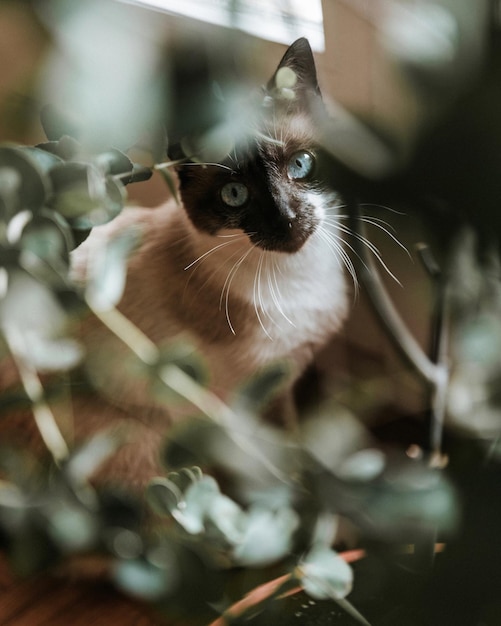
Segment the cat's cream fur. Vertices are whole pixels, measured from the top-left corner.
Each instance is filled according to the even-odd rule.
[[[208,366],[211,390],[224,399],[257,370],[281,359],[287,359],[296,375],[300,374],[312,359],[314,353],[340,326],[346,312],[346,300],[342,261],[320,233],[313,234],[299,252],[292,255],[256,249],[242,233],[225,232],[215,237],[200,233],[192,226],[182,208],[172,201],[161,207],[153,209],[129,208],[111,224],[96,230],[77,252],[75,261],[76,273],[81,281],[85,276],[85,257],[123,229],[132,226],[140,229],[144,243],[130,261],[127,288],[119,309],[156,343],[161,344],[180,335],[188,335]],[[231,286],[227,284],[230,271],[245,254],[244,260],[235,271]]]

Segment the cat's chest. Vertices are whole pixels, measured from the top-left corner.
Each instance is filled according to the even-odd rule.
[[[278,255],[258,255],[257,260],[252,258],[246,267],[239,267],[233,274],[224,269],[222,265],[211,273],[211,289],[206,281],[203,289],[198,291],[198,298],[203,301],[205,320],[212,319],[212,324],[219,329],[219,340],[214,340],[212,333],[200,332],[198,336],[203,349],[217,371],[219,361],[224,368],[229,362],[236,369],[250,370],[280,359],[290,360],[302,370],[311,357],[312,350],[325,343],[330,336],[338,330],[346,314],[347,304],[345,280],[339,261],[330,249],[325,249],[319,244],[290,259],[282,258]]]

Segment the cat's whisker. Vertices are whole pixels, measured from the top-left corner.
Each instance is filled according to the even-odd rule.
[[[393,227],[385,221],[379,218],[374,217],[360,216],[360,221],[367,223],[377,228],[378,228],[394,241],[401,249],[405,251],[409,258],[412,258],[410,252],[405,246],[390,230],[396,231]]]
[[[238,169],[238,159],[236,151],[236,146],[234,146],[232,150],[228,153],[227,158],[230,162],[234,163],[237,169]]]
[[[338,240],[354,254],[364,265],[366,267],[361,257],[347,238],[339,237],[336,234],[329,231],[328,234]],[[355,235],[350,228],[341,225],[334,220],[330,220],[326,219],[325,224],[332,228],[333,228],[349,235]]]
[[[194,166],[203,167],[218,167],[229,171],[235,175],[236,171],[230,167],[220,163],[214,162],[185,162],[178,165],[177,167],[196,167]]]
[[[253,292],[253,300],[255,312],[260,325],[263,331],[271,341],[273,339],[269,333],[266,328],[259,310],[260,308],[266,315],[266,310],[263,304],[261,290],[261,276],[264,252],[261,251],[254,279]]]
[[[366,223],[378,228],[394,241],[401,249],[405,251],[409,258],[412,258],[410,253],[403,243],[394,235],[397,229],[387,222],[387,221],[375,216],[360,215],[356,219],[364,223]],[[393,212],[399,215],[406,215],[398,211],[382,205],[360,205],[363,206],[376,206]],[[346,220],[351,219],[351,216],[344,214],[335,215],[336,219],[341,220]],[[345,205],[338,207],[341,208],[345,208]]]
[[[277,308],[278,312],[282,314],[281,307],[274,293],[274,290],[271,279],[270,263],[271,261],[272,253],[264,252],[264,258],[263,271],[265,280],[264,285],[266,289],[266,293],[271,297],[271,304]],[[280,329],[280,325],[272,314],[270,310],[265,311],[265,312],[272,323]],[[267,308],[273,310],[272,305]]]
[[[258,131],[255,131],[256,136],[263,141],[277,146],[282,147],[284,146],[283,140],[274,138],[271,134],[266,133],[262,133]]]
[[[268,260],[270,257],[272,262],[271,267],[271,272],[268,267],[268,287],[273,301],[277,309],[284,319],[290,324],[294,327],[296,326],[289,317],[285,313],[281,304],[282,298],[276,272],[276,268],[278,263],[276,257],[272,257],[268,256]]]
[[[264,284],[267,289],[267,293],[271,296],[272,302],[277,308],[280,313],[280,306],[275,298],[274,299],[273,288],[271,281],[269,263],[271,254],[264,251],[263,256],[263,261],[262,266],[260,269],[260,286]],[[275,319],[269,309],[271,308],[264,306],[262,298],[260,299],[261,305],[264,314],[275,326],[280,327],[279,323]],[[263,272],[266,280],[262,280],[263,276]]]
[[[247,249],[233,265],[228,273],[222,288],[219,305],[221,310],[224,299],[225,311],[225,315],[229,328],[233,335],[237,335],[232,323],[229,311],[229,302],[231,286],[235,276],[238,270],[252,250],[252,248]]]
[[[395,214],[403,216],[406,215],[405,212],[399,211],[398,210],[383,204],[375,203],[361,203],[360,206],[361,208],[366,207],[370,207],[374,208],[383,209]]]
[[[257,301],[259,308],[262,312],[264,316],[269,318],[271,321],[271,317],[263,301],[262,290],[262,275],[263,265],[265,254],[263,251],[260,251],[258,263],[256,271],[257,285]]]
[[[401,283],[389,268],[383,260],[381,254],[376,246],[365,237],[355,232],[347,226],[334,219],[326,219],[325,222],[330,226],[358,240],[369,249],[386,272],[395,282],[401,286]],[[352,246],[347,242],[344,243],[354,252],[357,253]],[[360,258],[358,254],[356,255]]]
[[[381,218],[374,216],[370,216],[362,215],[360,216],[356,216],[356,220],[373,225],[382,229],[386,234],[390,235],[390,230],[394,233],[396,232],[396,228],[385,220]],[[352,216],[345,214],[338,214],[334,216],[339,220],[348,220],[352,219]],[[400,245],[402,245],[401,242],[396,241]]]
[[[319,237],[325,241],[329,246],[333,248],[340,265],[345,267],[350,275],[353,281],[355,293],[355,297],[359,291],[359,283],[355,267],[349,255],[344,248],[343,245],[347,245],[352,251],[354,251],[352,247],[334,234],[323,228],[319,228],[318,233]]]
[[[346,209],[348,205],[347,204],[339,203],[334,204],[326,203],[321,206],[326,211],[326,215],[335,217],[339,219],[345,219],[350,217],[346,214],[341,214],[339,211],[342,209]]]
[[[183,268],[185,271],[191,268],[198,263],[199,263],[214,253],[218,250],[234,243],[239,239],[231,239],[233,240],[223,242],[213,247],[198,257],[193,261]],[[239,235],[240,239],[245,239],[247,235]]]

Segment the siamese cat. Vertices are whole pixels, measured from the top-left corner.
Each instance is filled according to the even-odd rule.
[[[289,47],[270,81],[262,91],[252,133],[245,133],[221,162],[202,163],[188,160],[177,166],[180,203],[174,199],[155,209],[127,208],[110,224],[94,229],[89,238],[74,252],[74,278],[85,283],[88,264],[100,246],[130,227],[140,230],[141,242],[130,258],[125,291],[118,309],[152,341],[159,346],[186,336],[206,364],[209,391],[226,403],[251,376],[275,362],[285,361],[291,371],[286,388],[271,410],[274,421],[286,420],[292,388],[315,354],[340,327],[347,313],[348,298],[345,271],[350,262],[342,245],[341,197],[328,185],[313,111],[323,110],[312,51],[306,39],[300,39]],[[154,399],[144,385],[125,369],[126,348],[105,329],[94,325],[84,337],[91,363],[95,365],[105,401],[98,397],[74,397],[74,420],[77,439],[110,425],[128,421],[132,424],[132,438],[109,467],[110,476],[140,485],[158,470],[158,449],[168,426],[177,418],[175,411]]]

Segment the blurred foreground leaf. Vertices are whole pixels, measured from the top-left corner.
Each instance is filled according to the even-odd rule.
[[[132,251],[138,246],[140,239],[140,233],[134,229],[129,229],[112,238],[106,245],[96,250],[89,262],[90,266],[87,280],[86,297],[95,309],[102,310],[112,309],[118,304],[123,294],[126,282],[127,266],[128,259]]]
[[[350,593],[353,583],[353,572],[351,568],[336,552],[325,546],[316,546],[301,560],[300,567],[300,578],[302,586],[308,595],[318,600],[333,599],[337,600],[344,598]]]
[[[15,146],[1,145],[0,150],[0,173],[3,178],[3,184],[0,190],[0,216],[7,220],[20,210],[26,210],[36,213],[44,204],[51,188],[50,182],[34,157],[29,152]]]

